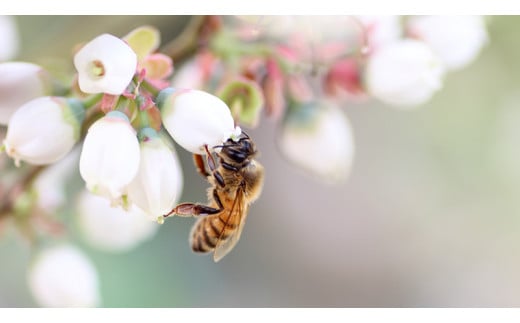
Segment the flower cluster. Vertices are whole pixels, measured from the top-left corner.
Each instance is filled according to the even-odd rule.
[[[11,215],[17,216],[19,225],[34,239],[40,232],[32,228],[33,223],[44,223],[48,231],[59,232],[64,226],[55,216],[68,200],[76,201],[76,219],[84,240],[92,246],[110,252],[125,252],[152,237],[164,215],[172,210],[182,194],[184,179],[175,144],[192,154],[205,154],[229,139],[237,140],[245,128],[258,128],[264,115],[277,125],[276,140],[279,150],[288,161],[319,179],[333,183],[347,178],[354,162],[355,144],[352,126],[343,107],[374,99],[391,107],[409,109],[426,103],[441,89],[447,72],[462,69],[476,59],[488,38],[483,18],[476,16],[441,17],[437,16],[403,17],[394,16],[308,17],[206,17],[200,20],[201,25],[182,35],[184,48],[164,54],[159,51],[161,41],[159,31],[149,26],[137,28],[122,38],[105,33],[79,46],[73,58],[75,72],[71,84],[61,84],[43,67],[29,62],[11,61],[18,51],[17,33],[13,19],[0,16],[0,150],[0,166],[10,171],[0,179],[0,221]],[[29,288],[41,306],[98,306],[100,302],[96,269],[83,252],[71,244],[61,243],[43,248],[31,266],[28,274]],[[67,196],[66,182],[77,169],[86,186],[75,196]],[[8,156],[18,168],[6,166],[4,156]],[[174,73],[173,59],[183,64]],[[186,58],[175,53],[195,53]],[[20,175],[20,181],[13,180],[11,174]]]
[[[70,166],[79,163],[79,173],[86,187],[77,200],[78,223],[84,238],[91,246],[114,252],[125,251],[153,236],[164,215],[170,212],[178,201],[183,189],[183,174],[173,141],[193,154],[204,154],[231,138],[236,139],[242,134],[225,102],[216,96],[200,90],[170,87],[169,78],[173,71],[172,58],[156,52],[161,41],[158,31],[151,27],[142,27],[121,38],[108,34],[102,34],[83,45],[74,55],[74,65],[78,74],[68,97],[53,94],[52,78],[42,67],[26,62],[12,62],[0,63],[0,71],[4,76],[0,82],[0,121],[8,126],[1,148],[19,167],[23,164],[35,165],[34,194],[24,194],[25,201],[23,211],[12,207],[4,212],[36,212],[51,217],[65,202],[63,183],[70,172]],[[36,299],[42,306],[96,306],[99,302],[95,269],[76,247],[64,245],[44,249],[31,268],[29,282]],[[85,285],[75,288],[71,281],[79,277]]]
[[[335,16],[331,17],[241,16],[225,19],[205,50],[200,52],[177,71],[173,81],[177,86],[190,86],[217,92],[234,111],[248,111],[248,119],[241,119],[242,123],[253,126],[258,122],[260,106],[264,108],[267,115],[280,125],[277,141],[284,156],[295,165],[305,169],[319,178],[334,181],[343,180],[350,171],[354,150],[351,127],[341,108],[374,99],[390,107],[409,109],[425,104],[441,89],[447,72],[463,68],[472,62],[486,43],[488,38],[483,17],[477,16],[414,16],[410,17],[390,16]]]

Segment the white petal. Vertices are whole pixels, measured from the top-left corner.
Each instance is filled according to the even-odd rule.
[[[382,101],[391,105],[399,107],[409,107],[419,105],[429,100],[442,86],[442,78],[444,74],[444,66],[440,60],[426,44],[422,42],[414,40],[404,40],[391,44],[377,51],[370,57],[366,68],[365,75],[368,92]]]
[[[84,191],[80,194],[78,206],[78,223],[83,236],[87,241],[91,245],[102,250],[113,252],[125,252],[130,250],[146,240],[154,236],[159,226],[159,224],[150,220],[144,212],[135,207],[130,207],[129,212],[117,207],[111,207],[109,200],[92,194],[87,191]]]
[[[89,190],[94,193],[105,196],[115,202],[120,199],[126,190],[126,186],[131,182],[137,173],[140,159],[139,146],[135,131],[130,124],[127,118],[122,113],[114,111],[94,123],[89,129],[85,138],[80,158],[80,174],[85,181]]]
[[[157,137],[141,143],[141,154],[139,172],[128,188],[128,196],[129,200],[151,216],[153,218],[157,218],[169,212],[178,200],[182,191],[183,179],[180,163],[174,150],[167,147],[161,138]]]
[[[19,48],[19,37],[17,28],[16,23],[13,17],[9,16],[0,16],[0,61],[6,61],[14,58],[18,54]]]
[[[330,182],[337,182],[346,179],[350,173],[352,165],[355,150],[353,136],[351,126],[349,121],[341,110],[332,102],[321,102],[319,107],[314,107],[313,116],[312,120],[301,124],[296,118],[285,123],[282,129],[279,140],[280,149],[284,156],[290,161],[313,174],[318,178]]]
[[[175,90],[160,100],[160,107],[164,125],[166,129],[175,141],[185,149],[193,153],[204,154],[204,145],[211,147],[222,144],[233,135],[237,133],[230,110],[226,104],[219,98],[206,92],[197,90]]]
[[[40,165],[53,163],[60,159],[70,151],[77,140],[80,125],[80,121],[73,118],[69,118],[72,112],[68,102],[65,98],[53,97],[42,97],[30,101],[18,109],[10,119],[8,126],[7,134],[4,143],[7,154],[16,160],[22,160],[32,164]]]
[[[409,28],[411,33],[430,45],[434,51],[443,61],[449,69],[459,69],[465,67],[475,59],[480,52],[482,48],[488,41],[488,37],[483,18],[480,16],[461,16],[423,16],[411,17],[409,21]]]
[[[110,34],[104,34],[97,37],[88,43],[78,51],[74,58],[74,64],[78,72],[78,81],[81,90],[86,93],[106,93],[114,95],[118,95],[122,94],[130,83],[135,73],[137,65],[137,56],[129,46],[122,40]],[[97,68],[103,69],[98,73]]]
[[[89,260],[80,250],[75,247],[67,245],[63,245],[45,250],[38,255],[37,258],[30,268],[28,277],[29,287],[38,304],[45,307],[94,307],[98,305],[100,300],[98,283],[98,278],[96,270]]]
[[[21,106],[27,102],[38,97],[44,96],[50,92],[50,78],[46,71],[39,66],[34,64],[22,62],[9,62],[0,64],[0,124],[6,125],[14,112]]]

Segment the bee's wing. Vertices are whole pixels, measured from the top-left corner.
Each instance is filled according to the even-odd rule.
[[[233,223],[237,223],[238,227],[228,238],[224,240],[219,237],[214,252],[213,258],[215,262],[217,262],[222,259],[225,255],[231,251],[238,241],[242,232],[247,215],[247,206],[245,203],[244,192],[242,188],[238,188],[234,202],[232,207],[227,216],[227,219],[224,228],[227,228],[229,224]],[[223,228],[223,233],[225,230]]]

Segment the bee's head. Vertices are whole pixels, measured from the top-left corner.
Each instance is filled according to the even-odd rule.
[[[222,145],[217,147],[222,149],[219,154],[223,158],[228,162],[241,165],[250,161],[257,153],[256,148],[254,143],[251,139],[246,133],[242,132],[242,134],[238,141],[236,141],[229,139]]]

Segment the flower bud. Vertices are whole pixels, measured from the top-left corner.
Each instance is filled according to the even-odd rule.
[[[102,118],[96,121],[89,129],[84,141],[79,163],[80,173],[86,184],[88,190],[95,194],[104,196],[108,198],[115,204],[122,202],[121,199],[126,192],[127,185],[131,182],[137,173],[140,159],[139,146],[135,131],[130,124],[128,118],[122,113],[118,111],[112,111]]]
[[[157,218],[169,212],[178,200],[181,194],[183,183],[183,177],[180,163],[173,147],[168,147],[161,137],[160,138],[156,131],[150,128],[145,128],[139,133],[140,143],[140,163],[137,175],[128,187],[128,199],[153,218]]]
[[[51,89],[50,78],[47,72],[39,66],[34,64],[22,62],[8,62],[0,64],[0,125],[6,125],[14,112],[25,103],[33,99],[49,94]]]
[[[317,103],[308,103],[297,106],[292,106],[282,127],[278,140],[280,151],[289,161],[319,178],[328,182],[336,182],[346,179],[350,172],[354,154],[354,142],[350,123],[339,107],[335,103],[326,101]]]
[[[256,127],[259,121],[261,108],[264,106],[264,97],[261,88],[254,82],[245,78],[237,78],[229,81],[222,86],[217,95],[230,107],[232,114],[242,124],[252,128]]]
[[[141,243],[155,235],[159,226],[158,222],[153,222],[143,211],[133,205],[127,210],[116,207],[112,207],[107,199],[94,195],[87,191],[83,191],[79,196],[78,207],[78,222],[82,235],[90,245],[101,250],[113,252],[125,252],[132,249]]]
[[[19,48],[19,37],[17,27],[14,18],[10,16],[5,16],[1,15],[0,18],[0,61],[6,61],[14,58],[18,54]]]
[[[135,73],[137,65],[137,56],[133,50],[121,39],[109,34],[102,34],[88,43],[79,50],[74,57],[74,64],[78,72],[78,80],[81,91],[92,94],[97,93],[105,93],[114,95],[118,95],[122,94],[130,83]]]
[[[408,25],[409,31],[413,36],[425,41],[442,60],[446,65],[448,69],[455,70],[466,66],[476,58],[483,46],[487,43],[488,37],[482,16],[417,16],[410,18]]]
[[[90,261],[80,250],[73,246],[69,245],[62,245],[45,250],[39,254],[29,269],[28,276],[28,283],[31,292],[38,304],[44,307],[94,307],[98,305],[100,300],[98,276],[96,270]]]
[[[79,138],[81,125],[84,118],[84,109],[81,103],[74,99],[67,99],[60,97],[42,97],[30,101],[23,105],[14,113],[10,119],[4,145],[7,154],[14,159],[17,164],[22,160],[32,164],[39,165],[54,163],[67,154],[72,148]]]
[[[369,59],[365,72],[367,91],[375,97],[388,104],[402,107],[419,105],[429,100],[433,95],[437,91],[442,87],[442,78],[444,74],[444,66],[440,60],[426,44],[422,42],[408,39],[393,43],[375,52]]]
[[[346,59],[338,60],[331,66],[325,77],[324,88],[327,94],[339,98],[357,99],[359,100],[366,97],[361,78],[361,68],[360,64],[357,60],[348,58]]]
[[[157,106],[160,108],[164,126],[168,132],[177,143],[185,149],[196,154],[204,154],[204,145],[208,145],[209,148],[221,144],[231,137],[238,137],[241,132],[240,128],[234,126],[234,121],[229,108],[222,100],[215,96],[203,91],[197,90],[176,90],[172,88],[167,88],[160,93],[157,99]]]

